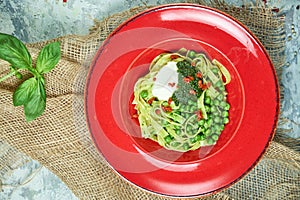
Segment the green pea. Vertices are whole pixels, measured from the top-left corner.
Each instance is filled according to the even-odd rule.
[[[175,132],[177,135],[181,135],[181,130],[180,129],[176,129]]]
[[[193,100],[195,101],[192,101],[194,106],[197,106],[197,100]]]
[[[214,99],[213,103],[215,106],[219,106],[220,105],[220,101],[218,99]]]
[[[202,119],[201,120],[200,119],[198,123],[200,126],[204,126],[205,121],[206,120]]]
[[[225,106],[226,108],[227,102],[223,101],[221,103],[220,101],[220,105],[224,110]]]
[[[209,125],[206,121],[203,126],[206,130],[207,129],[209,128]]]
[[[217,141],[219,137],[219,136],[215,134],[211,136],[214,141]]]
[[[217,112],[217,110],[216,106],[211,106],[210,109],[211,113],[213,113]]]
[[[204,103],[210,105],[211,103],[211,99],[208,95],[206,98],[205,96]]]
[[[192,126],[187,126],[188,135],[189,134],[192,132]]]
[[[174,129],[177,130],[181,128],[181,126],[179,125],[174,125]]]
[[[216,82],[215,86],[217,87],[221,87],[223,85],[221,80],[220,80]]]
[[[207,122],[208,126],[212,126],[211,125],[213,121],[212,118],[208,119]]]
[[[162,124],[164,125],[168,125],[168,121],[167,120],[163,120]]]
[[[220,123],[221,122],[221,118],[218,116],[217,115],[214,119],[215,124],[216,123]]]
[[[213,68],[211,69],[214,74],[218,74],[219,71],[218,68]]]
[[[211,129],[207,129],[204,134],[207,136],[211,134]]]
[[[207,143],[211,145],[214,144],[214,140],[211,138],[210,137],[207,141]]]
[[[222,134],[221,133],[221,130],[219,129],[217,130],[215,130],[214,133],[218,135]]]
[[[195,138],[190,138],[190,141],[193,145],[193,143],[197,142],[196,138],[194,137]]]
[[[198,123],[196,121],[192,124],[194,124],[192,127],[193,133],[195,133],[198,129],[198,127],[196,123]]]
[[[209,106],[205,105],[204,108],[205,106],[205,111],[209,113],[211,112],[211,108]]]
[[[164,138],[164,139],[167,144],[168,144],[172,141],[172,137],[169,135]]]
[[[180,112],[185,112],[186,108],[185,110],[185,106],[182,106],[179,108]]]
[[[146,98],[148,95],[148,91],[146,90],[142,90],[144,91],[141,91],[140,95],[142,98]]]
[[[192,50],[188,52],[188,57],[193,58],[197,55],[196,54],[195,51]]]
[[[187,51],[187,49],[186,48],[183,48],[179,49],[178,53],[182,55],[186,53]]]
[[[192,106],[188,105],[185,107],[185,111],[190,111],[191,107]]]
[[[222,126],[221,124],[219,130],[222,131],[223,131],[225,127],[224,127],[223,123]],[[224,120],[223,119],[223,121],[224,121]]]
[[[212,113],[214,116],[215,118],[215,116],[219,116],[220,114],[218,110]]]
[[[191,100],[188,100],[188,105],[193,105],[195,103]]]
[[[220,91],[225,91],[225,89],[224,85],[221,85],[219,88]]]
[[[184,143],[183,145],[183,149],[186,150],[188,150],[190,148],[188,143]]]
[[[163,101],[165,102],[162,102],[162,106],[169,106],[169,103],[167,101]]]
[[[203,134],[199,134],[199,140],[201,141],[206,139],[206,136]]]
[[[220,101],[223,101],[224,100],[224,96],[225,95],[222,94],[218,95],[217,99]]]
[[[217,125],[214,127],[214,131],[213,132],[218,135],[220,135],[221,132],[220,127],[221,126]]]
[[[229,123],[229,119],[228,118],[224,118],[223,121],[224,124],[228,124]]]
[[[221,125],[214,123],[212,128],[214,129],[212,130],[217,130],[221,127],[219,126]]]
[[[187,120],[190,116],[190,114],[189,113],[185,113],[185,115],[184,115]]]
[[[222,113],[222,117],[225,117],[223,118],[228,117],[229,113],[228,115],[228,111],[223,111]]]
[[[195,141],[200,141],[200,135],[199,134],[197,135],[193,138]]]
[[[216,130],[217,126],[216,128],[217,124],[212,124],[212,126],[210,128],[213,133],[216,132],[217,128]]]
[[[180,145],[182,143],[178,142],[171,142],[171,144],[169,144],[173,147],[176,147]]]
[[[225,110],[229,110],[230,108],[230,104],[228,103],[227,102],[224,108]]]
[[[190,112],[193,112],[197,110],[197,107],[195,106],[191,106],[190,108]]]

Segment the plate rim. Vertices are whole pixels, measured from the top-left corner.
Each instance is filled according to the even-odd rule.
[[[251,172],[254,167],[261,161],[266,152],[269,148],[272,141],[275,135],[277,129],[280,112],[280,108],[281,104],[280,99],[280,88],[277,74],[273,63],[267,51],[260,40],[254,34],[246,25],[242,23],[234,17],[218,9],[203,5],[198,4],[186,3],[171,3],[162,5],[154,6],[137,13],[125,20],[114,29],[106,38],[101,44],[97,50],[90,64],[86,79],[86,84],[84,90],[84,109],[86,120],[85,120],[88,128],[90,137],[93,144],[96,147],[97,151],[103,159],[107,166],[119,177],[120,177],[128,183],[133,186],[149,193],[152,194],[164,197],[179,198],[190,198],[203,197],[210,196],[226,189],[238,182]],[[271,132],[268,134],[269,136],[268,140],[262,151],[253,164],[242,174],[237,178],[231,182],[224,186],[209,192],[193,195],[171,195],[165,194],[148,189],[136,184],[127,179],[112,166],[101,151],[98,145],[95,141],[94,135],[91,130],[88,113],[88,87],[89,89],[91,75],[94,69],[94,67],[103,50],[105,46],[109,44],[111,37],[118,33],[122,28],[132,21],[146,14],[170,8],[172,9],[181,8],[200,8],[214,12],[222,15],[228,18],[236,23],[244,29],[247,34],[249,34],[261,49],[269,62],[269,66],[272,70],[274,80],[275,84],[276,94],[276,111],[274,116],[274,120]]]

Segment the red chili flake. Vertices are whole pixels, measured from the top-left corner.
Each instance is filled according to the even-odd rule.
[[[172,83],[168,83],[168,84],[170,87],[174,87],[175,85],[175,83],[173,81]]]
[[[191,81],[188,77],[184,77],[183,80],[185,83],[189,83]]]
[[[198,121],[202,119],[203,118],[201,110],[199,110],[194,113],[197,115],[197,119]]]
[[[191,62],[191,66],[194,67],[196,66],[196,63],[195,62]]]
[[[171,55],[170,58],[172,60],[176,59],[180,56],[178,55]]]
[[[202,80],[199,80],[198,83],[198,88],[202,88],[203,86]]]
[[[204,90],[205,90],[209,87],[205,84],[204,84],[201,89]]]
[[[172,112],[172,107],[170,106],[162,106],[163,111],[166,112]]]
[[[147,102],[147,103],[151,105],[152,103],[155,99],[155,97],[150,98]]]
[[[201,72],[197,72],[196,75],[197,78],[202,78],[202,76]]]
[[[203,84],[202,80],[199,80],[198,83],[198,88],[202,89],[203,90],[204,90],[210,87],[211,85],[211,84],[209,81],[207,84]]]
[[[211,85],[211,83],[209,81],[208,83],[203,85],[201,89],[204,90],[208,89]]]
[[[194,81],[194,77],[190,76],[187,77],[192,81],[193,79]]]
[[[63,3],[67,3],[67,0],[63,0]]]
[[[171,96],[168,100],[168,105],[170,105],[173,100],[172,101],[172,97]]]
[[[196,95],[196,91],[192,89],[188,92],[191,93],[189,94]]]
[[[153,77],[153,81],[156,81],[156,77]]]
[[[138,118],[138,114],[136,113],[132,115],[132,118]]]
[[[194,77],[190,76],[185,77],[183,78],[184,82],[189,83],[189,82],[194,80]]]

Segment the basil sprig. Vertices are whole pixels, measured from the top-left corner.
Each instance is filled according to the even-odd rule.
[[[24,111],[26,119],[28,122],[33,120],[42,115],[45,109],[46,105],[46,100],[45,81],[44,74],[52,70],[56,66],[60,59],[61,55],[60,46],[60,42],[53,42],[48,44],[41,49],[37,58],[35,67],[33,65],[32,58],[27,48],[20,40],[13,36],[6,34],[0,33],[0,58],[6,61],[11,64],[10,71],[8,74],[0,78],[0,82],[12,76],[16,76],[17,78],[22,79],[22,75],[19,70],[26,70],[33,75],[18,86],[13,94],[13,106],[24,106]]]

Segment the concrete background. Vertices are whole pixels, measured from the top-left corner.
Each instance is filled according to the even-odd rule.
[[[78,34],[83,35],[88,33],[88,30],[93,24],[94,19],[100,20],[109,15],[118,12],[128,9],[132,7],[146,4],[151,5],[180,2],[175,0],[73,0],[69,0],[65,3],[61,0],[4,0],[0,0],[0,32],[11,34],[26,42],[34,42],[41,41],[69,34]],[[285,99],[283,103],[283,111],[282,116],[286,117],[288,122],[284,125],[286,129],[291,129],[290,137],[300,137],[300,96],[298,88],[300,88],[300,71],[299,67],[300,51],[299,21],[300,17],[300,0],[270,0],[266,2],[271,6],[280,8],[280,14],[286,15],[286,32],[287,38],[286,42],[287,48],[286,52],[287,58],[284,69],[282,83],[285,88]],[[70,200],[77,199],[67,187],[54,175],[36,161],[32,160],[14,171],[13,174],[7,177],[2,177],[2,181],[4,185],[3,191],[0,191],[0,199],[27,200],[38,200],[42,199],[61,200]],[[237,5],[241,5],[244,1],[232,0],[227,0],[227,2]]]

